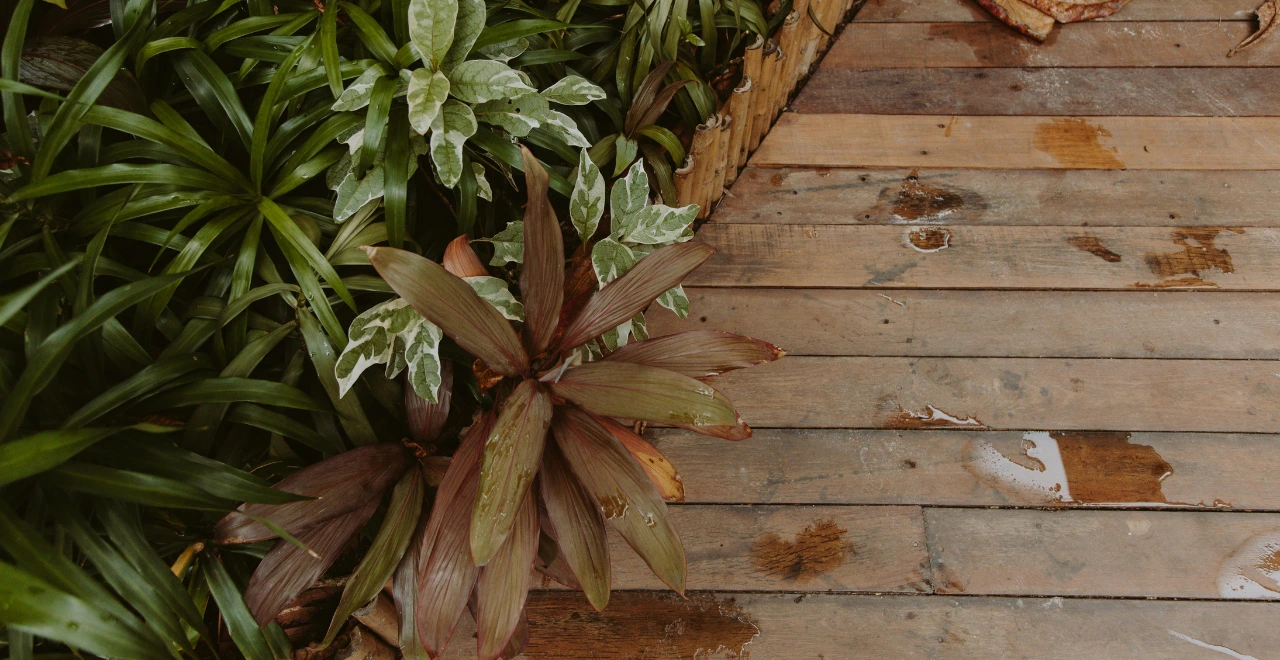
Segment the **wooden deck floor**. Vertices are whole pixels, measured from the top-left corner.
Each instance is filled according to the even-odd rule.
[[[1227,60],[1225,52],[1252,29],[1253,0],[1136,0],[1111,20],[1062,26],[1041,46],[991,21],[971,0],[870,0],[763,145],[699,238],[720,250],[690,281],[691,319],[653,314],[653,333],[708,327],[758,336],[792,351],[782,362],[730,375],[719,382],[758,433],[738,445],[662,429],[649,434],[683,474],[689,502],[672,507],[689,555],[689,600],[666,593],[625,545],[616,545],[614,600],[600,615],[575,593],[545,590],[532,598],[530,658],[1280,658],[1280,596],[1280,121],[1280,38]]]

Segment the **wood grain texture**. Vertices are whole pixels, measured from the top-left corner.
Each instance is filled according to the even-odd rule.
[[[1280,359],[1280,296],[1268,293],[1190,292],[901,291],[693,288],[686,288],[693,314],[685,320],[664,309],[650,309],[646,319],[651,336],[711,328],[763,339],[783,348],[792,356],[811,355],[979,357],[1078,357],[1217,359]]]
[[[714,223],[848,224],[910,224],[924,222],[985,225],[1148,226],[1228,225],[1233,226],[1273,226],[1278,223],[1274,200],[1280,199],[1280,171],[1200,172],[1174,171],[1027,170],[1001,171],[953,169],[868,169],[762,168],[752,167],[745,169],[710,221]]]
[[[850,23],[821,64],[826,69],[949,67],[1225,67],[1275,66],[1280,63],[1280,44],[1271,39],[1229,59],[1224,55],[1255,29],[1250,21],[1224,22],[1086,22],[1057,27],[1043,44],[1021,35],[1002,24],[992,22],[946,23]]]
[[[1132,0],[1121,12],[1099,20],[1113,22],[1250,20],[1258,3],[1254,0]],[[883,22],[994,22],[993,18],[972,0],[869,0],[853,20],[866,23]]]
[[[945,428],[1031,430],[1045,431],[1082,430],[1272,433],[1280,428],[1280,382],[1274,361],[1240,361],[981,358],[790,358],[719,377],[715,385],[735,403],[747,423],[757,428]]]
[[[1272,434],[1241,434],[1101,433],[1085,439],[1106,450],[1107,465],[1089,465],[1067,452],[1068,487],[1078,467],[1094,468],[1075,480],[1078,499],[1107,501],[1059,503],[1007,480],[991,479],[968,460],[987,443],[1010,462],[1004,466],[1011,477],[1021,472],[1012,463],[1037,467],[1028,455],[1028,435],[1023,432],[924,430],[758,429],[752,438],[732,447],[733,461],[727,461],[724,445],[686,431],[654,429],[647,435],[681,473],[688,503],[867,504],[970,506],[1114,505],[1120,507],[1148,507],[1128,495],[1162,476],[1124,468],[1126,458],[1130,464],[1153,465],[1163,461],[1172,473],[1158,482],[1165,506],[1182,508],[1227,507],[1249,510],[1280,510],[1280,494],[1272,487],[1280,458],[1280,436]],[[1031,433],[1031,444],[1044,438],[1040,432]],[[1106,481],[1101,491],[1095,486],[1099,476]],[[1110,495],[1095,499],[1099,491]]]
[[[1212,512],[1071,511],[930,509],[925,513],[936,585],[941,593],[1092,595],[1206,598],[1235,598],[1243,596],[1220,590],[1221,581],[1239,570],[1239,551],[1261,537],[1280,538],[1280,514],[1235,515]],[[1280,585],[1268,566],[1269,556],[1256,557],[1255,576],[1267,584],[1269,598],[1280,598]]]
[[[1187,170],[1280,170],[1280,117],[1121,117],[1081,118],[1059,117],[905,116],[784,113],[753,157],[752,164],[760,168],[789,166],[1018,169]]]
[[[685,281],[688,286],[871,288],[1021,289],[1108,289],[1209,288],[1228,290],[1280,290],[1280,228],[1050,227],[933,226],[925,227],[708,224],[697,236],[718,251]]]
[[[823,67],[811,78],[790,108],[799,113],[824,113],[1001,115],[1144,116],[1272,116],[1280,114],[1280,92],[1272,83],[1274,70],[1263,68],[910,68],[848,69]]]
[[[689,600],[655,592],[616,592],[605,612],[594,612],[580,593],[542,592],[532,594],[529,604],[531,639],[525,657],[564,660],[688,660],[692,658],[825,659],[945,658],[957,660],[990,660],[994,658],[1158,658],[1172,660],[1217,660],[1228,657],[1187,640],[1229,649],[1245,657],[1266,658],[1280,643],[1280,630],[1274,624],[1274,606],[1255,602],[1196,602],[1038,598],[1001,598],[855,595],[691,593]],[[445,656],[450,660],[475,658],[474,624],[465,613]]]
[[[924,546],[922,511],[916,507],[842,507],[706,506],[671,506],[668,511],[685,547],[688,564],[687,584],[688,589],[822,591],[866,591],[927,592],[927,553]],[[614,531],[610,530],[613,589],[667,589]],[[550,589],[559,586],[545,578],[534,582]]]

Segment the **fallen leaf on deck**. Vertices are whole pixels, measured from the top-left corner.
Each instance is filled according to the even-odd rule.
[[[1051,16],[1059,22],[1064,23],[1076,22],[1106,17],[1116,13],[1126,5],[1131,0],[1107,0],[1100,2],[1093,0],[1086,2],[1075,2],[1068,0],[1022,0],[1029,5]]]
[[[1232,57],[1237,53],[1260,41],[1270,34],[1277,23],[1276,18],[1280,10],[1280,0],[1268,0],[1255,10],[1259,25],[1258,30],[1245,39],[1239,44],[1228,52],[1227,57]]]
[[[1026,35],[1041,41],[1047,38],[1055,23],[1053,17],[1019,0],[977,0],[977,2],[995,17]]]

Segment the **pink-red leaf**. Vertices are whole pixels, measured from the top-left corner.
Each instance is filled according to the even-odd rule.
[[[478,567],[486,565],[503,543],[515,522],[516,514],[538,469],[552,412],[551,397],[536,380],[529,379],[522,382],[502,403],[496,423],[486,443],[477,499],[470,529],[470,545],[473,559]]]
[[[558,558],[567,563],[578,583],[595,610],[603,610],[608,602],[611,586],[609,553],[603,518],[598,508],[573,474],[555,443],[549,443],[544,455],[540,475],[539,488],[545,506],[550,535],[554,537],[559,547]]]
[[[404,660],[425,660],[429,657],[419,638],[417,628],[418,573],[417,568],[422,540],[421,532],[427,524],[423,518],[392,578],[392,593],[399,621],[398,645]]]
[[[527,148],[522,147],[527,193],[527,203],[523,217],[524,253],[520,284],[525,312],[525,339],[531,354],[539,355],[548,347],[556,330],[563,301],[564,271],[565,262],[563,241],[558,221],[548,198],[548,176],[542,165]]]
[[[298,540],[319,556],[313,556],[297,546],[282,540],[261,560],[244,593],[244,600],[258,624],[266,627],[285,606],[323,575],[338,557],[347,543],[367,522],[378,507],[379,499],[368,500],[360,507],[326,521],[296,535]]]
[[[310,527],[363,506],[370,500],[377,501],[381,495],[404,471],[409,461],[409,456],[402,446],[394,443],[385,443],[356,448],[302,469],[277,483],[274,488],[316,499],[279,505],[245,504],[238,509],[254,517],[268,519],[294,535]],[[219,543],[249,543],[276,538],[276,534],[263,524],[233,511],[215,525],[215,537]]]
[[[666,505],[643,471],[619,441],[588,414],[579,409],[560,408],[551,428],[559,448],[574,474],[595,503],[606,521],[611,524],[663,582],[683,594],[686,572],[685,554],[677,533],[668,518]]]
[[[633,318],[663,293],[677,285],[691,272],[703,263],[715,250],[702,243],[686,242],[666,246],[641,259],[626,273],[597,292],[566,328],[559,345],[560,350],[575,348]]]
[[[469,244],[469,237],[465,234],[457,237],[447,245],[442,260],[442,265],[450,273],[460,278],[480,276],[487,276],[489,273],[479,258]]]
[[[685,499],[684,486],[674,466],[658,449],[628,428],[606,417],[595,418],[618,439],[637,461],[665,501],[683,502]]]
[[[531,582],[533,562],[537,552],[539,536],[539,522],[534,492],[528,490],[513,515],[514,523],[507,538],[488,564],[481,569],[476,588],[476,615],[479,660],[492,660],[500,655],[517,628]]]
[[[597,361],[566,370],[559,381],[550,385],[553,393],[598,415],[677,425],[687,425],[694,431],[704,432],[723,427],[747,429],[729,400],[708,384],[664,369],[622,362]]]
[[[441,363],[441,380],[437,395],[438,403],[432,403],[418,395],[415,389],[406,382],[404,389],[405,412],[411,435],[416,442],[424,444],[434,442],[439,436],[448,418],[451,406],[454,370],[452,361],[444,359]]]
[[[494,415],[484,416],[467,431],[439,488],[418,547],[416,620],[418,637],[424,648],[434,657],[443,652],[473,589],[478,573],[469,553],[469,525],[479,481],[480,459],[484,444],[494,424]]]
[[[696,379],[711,377],[730,371],[776,360],[785,355],[785,351],[771,344],[757,339],[714,330],[697,330],[668,335],[623,345],[607,357],[605,361],[634,363],[666,369]]]
[[[408,251],[385,247],[365,247],[371,263],[386,282],[424,317],[439,327],[465,350],[480,359],[496,372],[509,376],[523,372],[528,365],[528,356],[511,326],[498,310],[475,293],[471,286],[436,263]]]

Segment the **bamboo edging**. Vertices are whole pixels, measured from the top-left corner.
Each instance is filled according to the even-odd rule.
[[[833,30],[837,23],[853,6],[855,0],[795,0],[792,11],[772,39],[759,38],[745,48],[741,81],[719,111],[696,129],[686,160],[673,174],[679,205],[699,204],[698,218],[706,218],[759,145],[785,107],[800,81],[833,41],[823,30]]]

